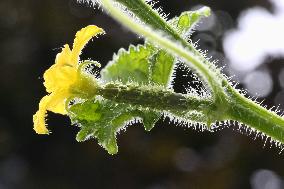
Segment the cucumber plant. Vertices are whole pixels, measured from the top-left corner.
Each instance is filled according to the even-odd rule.
[[[39,109],[33,118],[35,131],[40,134],[46,134],[50,133],[46,126],[45,118],[47,111],[51,111],[69,116],[73,124],[81,128],[76,137],[77,141],[84,141],[95,137],[99,144],[111,154],[116,154],[118,150],[116,139],[118,133],[132,123],[139,122],[144,124],[145,130],[150,131],[161,117],[168,117],[175,121],[205,130],[214,131],[220,125],[236,123],[262,137],[274,144],[282,150],[284,141],[284,118],[271,110],[264,108],[261,104],[246,97],[241,90],[237,89],[226,75],[215,65],[215,61],[207,57],[205,52],[198,50],[197,46],[190,39],[193,30],[202,17],[210,16],[210,8],[204,7],[198,10],[185,12],[169,20],[162,11],[153,9],[155,2],[150,0],[88,0],[92,5],[101,7],[112,17],[138,35],[145,39],[144,44],[135,46],[131,45],[128,49],[120,49],[99,73],[93,73],[94,67],[101,67],[98,62],[90,60],[80,61],[79,56],[86,43],[93,37],[104,33],[103,29],[96,26],[88,26],[77,32],[72,49],[67,45],[63,47],[62,52],[57,55],[54,65],[44,73],[44,84],[48,93],[39,103]],[[183,64],[186,68],[191,70],[198,82],[202,82],[202,86],[198,90],[191,88],[187,90],[187,94],[176,93],[171,85],[174,77],[174,68],[179,64]]]

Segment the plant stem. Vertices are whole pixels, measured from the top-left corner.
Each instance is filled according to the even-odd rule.
[[[180,41],[186,46],[187,42],[182,38],[180,36],[161,16],[156,12],[153,10],[151,6],[146,3],[142,0],[116,0],[116,2],[118,2],[127,7],[127,9],[134,13],[135,16],[145,23],[149,24],[154,29],[158,30],[163,31],[174,39]]]
[[[105,98],[119,103],[125,103],[133,105],[139,105],[146,108],[153,108],[159,110],[159,111],[186,112],[194,110],[197,111],[207,111],[207,109],[211,107],[213,109],[214,107],[211,101],[207,99],[198,97],[199,96],[194,96],[184,95],[179,93],[175,93],[172,91],[156,88],[150,88],[149,86],[145,87],[130,85],[124,85],[108,84],[97,89],[96,95],[100,95]]]
[[[236,120],[244,124],[261,132],[270,137],[274,140],[279,142],[284,143],[284,118],[271,111],[268,110],[252,101],[252,100],[246,98],[238,93],[231,86],[229,92],[232,98],[231,104],[228,108],[227,113],[232,120]]]

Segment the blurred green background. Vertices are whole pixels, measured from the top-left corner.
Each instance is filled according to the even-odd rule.
[[[60,115],[49,113],[48,118],[49,129],[53,132],[50,136],[37,135],[33,130],[32,115],[37,111],[39,99],[46,94],[43,84],[42,73],[53,64],[56,55],[64,44],[72,44],[76,31],[89,24],[94,24],[104,28],[107,34],[96,39],[85,48],[81,59],[91,58],[100,62],[104,65],[111,59],[113,54],[121,47],[127,48],[130,44],[142,43],[142,40],[118,24],[100,10],[91,8],[86,5],[77,4],[75,0],[0,0],[0,103],[1,107],[0,120],[0,189],[14,189],[18,188],[39,189],[74,189],[78,188],[129,189],[229,189],[279,189],[284,188],[283,182],[284,176],[283,154],[279,154],[280,150],[274,147],[270,148],[269,142],[264,148],[264,140],[250,136],[240,134],[235,127],[225,128],[215,133],[203,132],[198,131],[161,120],[151,132],[145,132],[141,124],[129,126],[127,131],[118,135],[119,151],[117,155],[111,156],[93,140],[82,143],[76,142],[75,137],[78,128],[71,126],[68,118]],[[271,12],[271,4],[264,0],[240,0],[236,1],[220,0],[209,1],[203,0],[162,0],[159,4],[172,17],[199,4],[210,6],[213,10],[217,19],[216,23],[222,23],[221,28],[217,33],[210,29],[197,31],[193,36],[193,41],[200,37],[200,48],[217,51],[221,57],[220,66],[225,64],[221,56],[223,51],[222,40],[225,33],[236,26],[236,21],[241,12],[247,8],[255,6],[261,6]],[[277,75],[280,69],[284,68],[283,59],[268,59],[267,68],[273,79],[273,89],[267,97],[264,103],[270,107],[275,104],[274,99],[281,90]],[[175,81],[175,89],[180,92],[187,83],[187,77],[183,77],[183,70],[178,70],[178,76]]]

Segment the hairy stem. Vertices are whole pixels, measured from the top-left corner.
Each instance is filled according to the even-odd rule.
[[[246,98],[237,93],[231,86],[228,92],[229,92],[232,98],[231,105],[229,108],[227,113],[229,114],[230,119],[239,121],[240,122],[245,124],[250,127],[255,129],[265,134],[270,137],[274,140],[279,142],[284,143],[284,118],[271,111],[268,110],[252,101],[252,100]]]
[[[144,0],[116,0],[116,2],[118,2],[125,6],[129,10],[135,14],[135,16],[145,23],[149,24],[154,29],[158,30],[163,31],[174,39],[180,41],[186,46],[187,42],[182,38],[180,36],[163,18],[161,18],[159,14],[153,10],[151,6],[147,4]]]
[[[107,99],[120,103],[125,103],[135,105],[139,105],[143,107],[153,108],[159,110],[159,111],[186,112],[194,110],[204,112],[202,111],[207,111],[208,108],[215,109],[211,101],[207,99],[196,96],[192,96],[175,93],[172,91],[164,90],[157,88],[144,87],[131,85],[126,86],[126,85],[107,84],[107,85],[101,87],[97,90],[96,94],[101,96]]]

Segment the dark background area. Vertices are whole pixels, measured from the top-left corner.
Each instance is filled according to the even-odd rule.
[[[119,151],[117,155],[111,156],[93,140],[82,143],[76,142],[75,137],[78,128],[70,125],[69,119],[63,116],[49,113],[48,118],[48,124],[52,134],[48,136],[38,135],[33,131],[32,115],[38,110],[38,103],[42,96],[46,94],[42,77],[43,72],[54,63],[55,57],[65,43],[72,44],[76,31],[90,24],[94,24],[104,28],[107,34],[96,39],[84,49],[82,59],[91,58],[100,62],[105,65],[119,48],[143,42],[138,37],[123,28],[100,10],[77,4],[75,0],[0,0],[0,7],[0,112],[0,189],[28,188],[53,189],[100,188],[109,189],[113,188],[122,189],[134,188],[141,189],[188,189],[242,189],[254,188],[259,189],[268,186],[272,189],[284,188],[283,181],[284,175],[283,154],[279,154],[280,150],[267,144],[264,148],[264,141],[259,138],[255,139],[253,135],[249,136],[241,134],[233,126],[214,133],[197,131],[191,128],[177,126],[167,120],[159,122],[151,132],[145,132],[141,124],[132,125],[123,133],[118,136]],[[201,0],[162,0],[159,4],[172,17],[199,4],[210,6],[213,10],[225,12],[231,16],[232,24],[224,28],[222,33],[235,26],[237,18],[242,10],[257,5],[270,9],[269,1],[262,0],[240,0],[236,1],[220,0],[209,1]],[[283,60],[271,60],[268,66],[272,75],[278,74],[279,68],[283,68]],[[273,90],[264,103],[269,106],[273,106],[273,99],[280,89],[276,81]],[[218,50],[222,51],[222,34],[214,37]],[[175,81],[177,90],[181,90],[180,86],[187,81],[179,76]],[[259,188],[255,185],[255,181],[268,181]],[[201,48],[209,45],[201,40]],[[196,32],[193,37],[201,33]]]

